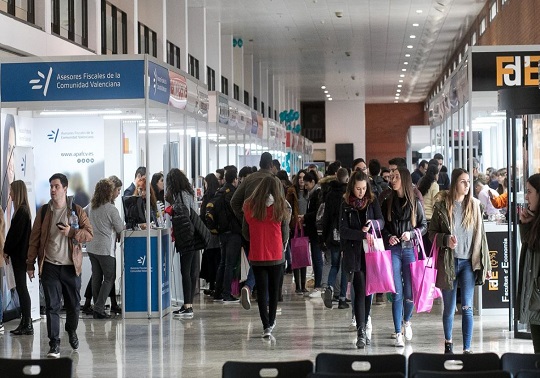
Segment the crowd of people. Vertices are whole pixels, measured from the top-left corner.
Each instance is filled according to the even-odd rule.
[[[150,220],[160,226],[166,212],[172,220],[172,238],[180,259],[184,304],[173,312],[173,316],[182,319],[193,319],[197,280],[204,278],[208,284],[204,292],[211,300],[250,309],[255,292],[264,338],[269,338],[276,329],[276,319],[283,296],[284,275],[292,273],[296,295],[321,299],[326,308],[352,309],[352,321],[349,328],[357,333],[356,347],[363,348],[371,342],[372,321],[370,314],[374,295],[366,290],[366,252],[380,242],[391,255],[391,271],[395,292],[391,294],[394,346],[402,347],[413,338],[413,292],[410,264],[418,259],[414,248],[422,244],[428,253],[433,243],[439,250],[436,285],[441,290],[444,307],[442,329],[445,338],[444,353],[453,353],[453,322],[457,302],[461,305],[463,344],[463,353],[471,353],[474,287],[491,278],[491,265],[483,221],[508,204],[506,171],[490,170],[492,181],[488,183],[475,162],[472,176],[464,169],[456,168],[448,176],[440,153],[429,161],[422,160],[411,174],[403,158],[392,158],[385,169],[378,160],[355,159],[351,167],[342,167],[339,161],[328,164],[324,177],[314,165],[298,171],[290,177],[269,152],[261,154],[259,168],[228,166],[204,177],[204,192],[200,208],[190,179],[178,168],[153,175],[147,196],[145,167],[138,167],[133,183],[124,191],[124,196],[138,196],[150,201]],[[5,239],[0,240],[5,263],[12,264],[21,308],[20,324],[11,333],[15,335],[33,335],[26,275],[33,279],[36,260],[45,301],[45,313],[50,350],[46,356],[58,358],[60,351],[60,312],[63,306],[66,312],[65,329],[72,349],[78,350],[77,328],[80,309],[82,246],[86,245],[92,268],[92,275],[85,294],[86,300],[81,310],[98,320],[111,317],[105,311],[106,298],[111,297],[111,313],[122,311],[116,300],[116,242],[126,225],[114,203],[121,191],[122,182],[115,176],[100,180],[88,205],[83,208],[67,196],[68,179],[58,172],[50,178],[50,202],[39,208],[32,226],[26,186],[21,180],[12,181],[9,192],[13,207],[11,225]],[[527,205],[519,213],[522,245],[516,314],[519,319],[530,323],[535,352],[540,352],[540,295],[534,303],[533,289],[537,278],[528,272],[539,272],[540,260],[536,258],[540,231],[539,209],[540,173],[528,178],[525,198]],[[290,246],[298,231],[302,230],[309,242],[309,264],[298,264],[298,250]],[[239,283],[242,253],[249,263],[243,282]],[[203,250],[200,272],[196,252]],[[307,278],[308,265],[313,271],[312,285]],[[0,228],[5,228],[4,216],[0,216]],[[134,225],[144,229],[146,222]]]

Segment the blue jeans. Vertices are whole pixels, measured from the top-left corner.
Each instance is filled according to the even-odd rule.
[[[330,246],[331,260],[331,268],[328,277],[328,287],[333,288],[339,270],[341,265],[341,252],[339,246]],[[340,293],[339,295],[340,299],[345,299],[347,290],[347,278],[345,273],[343,269],[341,269],[340,289]]]
[[[255,278],[252,266],[250,265],[247,278],[244,285],[248,287],[250,290],[250,292],[253,292],[253,289],[255,285]],[[242,239],[242,245],[243,245],[246,256],[249,257],[249,242],[247,242]]]
[[[315,279],[315,283],[314,288],[321,288],[322,282],[323,261],[322,252],[319,245],[318,241],[314,240],[310,240],[310,244],[312,263]]]
[[[470,349],[472,337],[473,325],[473,299],[475,283],[475,277],[472,269],[471,260],[454,258],[456,278],[454,281],[453,289],[449,290],[442,290],[442,294],[444,306],[443,317],[443,327],[446,340],[452,340],[452,335],[454,315],[456,306],[457,289],[458,283],[461,290],[462,322],[463,346],[463,350]]]
[[[219,236],[221,251],[221,257],[216,279],[216,289],[221,292],[224,298],[229,298],[231,295],[231,285],[233,277],[234,269],[236,267],[241,256],[242,239],[240,234],[233,233],[232,232],[220,234]]]
[[[402,248],[399,244],[391,247],[393,274],[394,281],[396,292],[392,294],[392,312],[394,325],[396,334],[401,332],[402,320],[407,322],[411,319],[414,307],[412,291],[412,284],[410,268],[410,263],[416,261],[413,248]]]

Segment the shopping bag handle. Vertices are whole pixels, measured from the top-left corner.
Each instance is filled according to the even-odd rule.
[[[423,243],[423,240],[422,235],[419,229],[415,228],[414,231],[415,235],[416,233],[416,237],[418,244],[418,248],[421,252],[424,259],[426,259],[426,255]],[[416,261],[418,261],[418,253],[416,253]]]
[[[301,225],[299,226],[299,222],[296,222],[295,229],[294,237],[296,238],[299,237],[304,237],[304,229],[303,225]],[[298,230],[300,227],[300,232],[299,234]]]

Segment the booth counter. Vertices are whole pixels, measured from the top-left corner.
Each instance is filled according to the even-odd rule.
[[[123,318],[160,318],[166,315],[171,311],[169,242],[170,229],[151,229],[150,234],[150,260],[147,260],[147,242],[148,231],[142,230],[138,231],[126,230],[122,232],[122,310]],[[149,268],[151,279],[149,284],[146,276]],[[150,302],[150,310],[147,309]]]

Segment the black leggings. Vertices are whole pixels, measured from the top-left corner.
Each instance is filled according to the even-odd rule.
[[[365,272],[361,271],[357,272],[354,272],[353,279],[352,283],[354,291],[354,307],[356,322],[358,328],[365,327],[366,323],[367,314],[366,303],[366,295]]]
[[[296,289],[297,290],[303,290],[305,289],[306,281],[307,268],[305,266],[304,268],[294,269],[293,271]]]
[[[192,304],[195,294],[197,279],[197,264],[198,260],[196,256],[200,252],[196,251],[193,252],[181,253],[180,258],[180,263],[182,278],[183,293],[184,299],[184,304]]]
[[[252,265],[254,275],[257,288],[257,301],[261,320],[263,325],[263,330],[274,324],[276,315],[279,295],[279,285],[283,272],[284,264],[279,265],[267,266],[260,266]]]
[[[540,353],[540,325],[530,324],[532,340],[533,342],[534,353]]]
[[[27,287],[27,280],[26,282],[27,273],[26,264],[24,263],[22,264],[12,259],[16,288],[19,298],[21,310],[23,317],[31,317],[31,302],[29,294]]]

